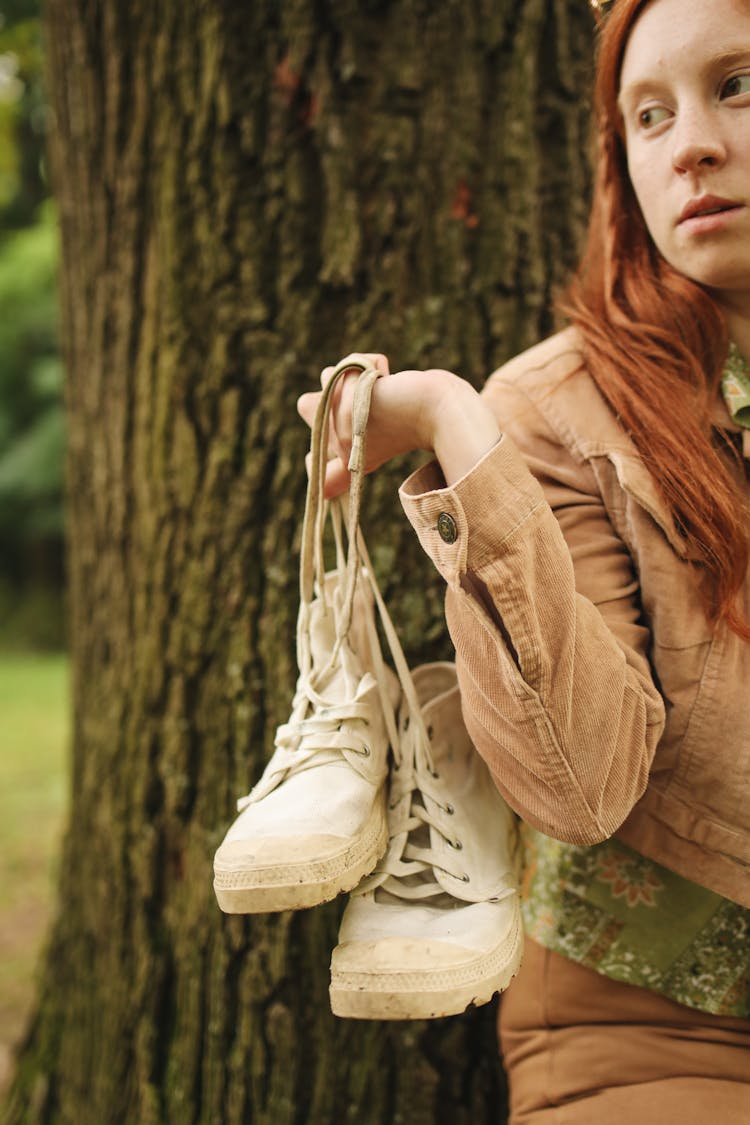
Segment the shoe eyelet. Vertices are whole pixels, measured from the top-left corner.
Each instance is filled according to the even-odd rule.
[[[470,876],[466,873],[465,872],[461,878],[461,881],[468,884],[470,881]]]
[[[463,845],[460,839],[455,839],[457,840],[449,841],[450,846],[455,850],[462,850]]]
[[[369,757],[371,753],[369,746],[365,745],[360,752],[363,757]]]
[[[444,811],[450,816],[454,815],[455,809],[453,805],[450,803],[444,806]]]

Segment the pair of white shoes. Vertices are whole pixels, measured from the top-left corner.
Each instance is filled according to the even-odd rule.
[[[347,565],[338,535],[339,570],[324,576],[315,539],[322,536],[321,479],[315,465],[325,430],[325,405],[313,441],[313,464],[303,536],[302,594],[298,632],[299,677],[289,722],[278,728],[275,752],[253,792],[238,802],[240,813],[214,856],[214,886],[220,907],[228,913],[254,913],[311,907],[351,890],[331,962],[330,1000],[333,1012],[340,1016],[381,1019],[429,1018],[456,1014],[506,988],[520,965],[523,943],[518,888],[518,840],[514,816],[495,787],[463,724],[454,664],[427,664],[410,673],[376,584],[358,528],[358,496],[352,488]],[[384,665],[377,634],[373,602],[377,604],[398,675]],[[317,591],[313,595],[312,555],[317,554]]]

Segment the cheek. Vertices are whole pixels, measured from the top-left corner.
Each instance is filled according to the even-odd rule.
[[[651,162],[632,160],[628,165],[631,184],[647,228],[654,242],[659,247],[664,224],[663,215],[664,206],[663,201],[663,193],[659,189]]]

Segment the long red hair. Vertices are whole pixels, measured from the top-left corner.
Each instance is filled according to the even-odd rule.
[[[737,634],[750,641],[750,626],[737,606],[737,596],[745,580],[750,552],[747,527],[748,512],[726,447],[722,449],[710,421],[728,348],[727,328],[722,313],[704,289],[672,268],[660,255],[650,237],[630,183],[621,120],[617,104],[622,60],[630,29],[650,0],[618,0],[600,33],[595,94],[599,149],[591,217],[582,261],[564,302],[564,310],[580,331],[589,370],[657,482],[700,578],[701,594],[708,619],[713,623],[722,620]]]

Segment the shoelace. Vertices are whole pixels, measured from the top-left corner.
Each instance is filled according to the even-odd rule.
[[[249,794],[237,800],[238,811],[259,800],[278,784],[280,778],[338,759],[344,749],[367,758],[370,754],[366,731],[370,707],[355,702],[327,706],[324,712],[294,719],[295,714],[305,715],[311,704],[305,692],[295,695],[291,720],[278,728],[275,741],[275,751],[267,772]]]
[[[430,735],[425,725],[415,686],[395,628],[376,581],[363,535],[358,531],[358,548],[363,564],[363,572],[368,579],[400,684],[406,712],[401,731],[393,743],[394,763],[390,776],[389,813],[389,844],[385,855],[372,874],[361,883],[354,893],[363,893],[379,888],[399,898],[420,899],[446,893],[435,877],[436,869],[463,884],[470,878],[458,865],[450,867],[434,851],[429,842],[429,828],[435,829],[459,852],[461,843],[448,835],[439,817],[440,810],[447,811],[433,785],[438,776],[430,749]]]

